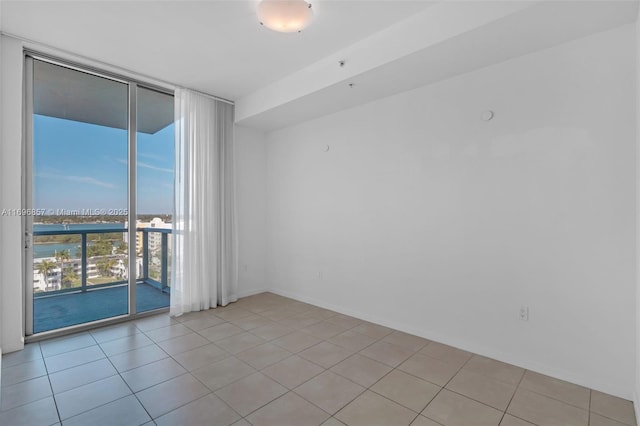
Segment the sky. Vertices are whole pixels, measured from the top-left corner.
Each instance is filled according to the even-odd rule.
[[[67,209],[71,210],[90,209],[126,209],[128,198],[128,160],[127,131],[108,127],[34,114],[34,144],[33,151],[34,173],[34,209]],[[174,143],[174,126],[170,125],[154,134],[138,133],[137,138],[137,183],[138,214],[172,214],[173,198]]]

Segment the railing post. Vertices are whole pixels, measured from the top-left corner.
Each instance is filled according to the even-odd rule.
[[[86,292],[87,284],[87,233],[83,232],[81,235],[81,290]]]
[[[148,232],[145,230],[142,231],[143,239],[143,276],[141,277],[144,282],[149,276],[149,243]]]
[[[163,290],[168,287],[168,234],[162,231],[161,236],[161,248],[162,252],[161,269],[161,281]]]

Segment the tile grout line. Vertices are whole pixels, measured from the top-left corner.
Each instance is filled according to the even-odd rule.
[[[506,406],[501,419],[500,422],[501,424],[504,419],[511,404],[523,380],[527,370],[525,368],[519,380],[517,385],[516,385],[513,393],[507,405]],[[518,416],[513,416],[516,417]]]

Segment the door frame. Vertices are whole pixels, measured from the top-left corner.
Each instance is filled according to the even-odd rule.
[[[22,256],[23,266],[23,327],[26,342],[37,341],[47,338],[55,337],[104,326],[169,311],[168,307],[138,313],[136,307],[136,291],[137,277],[135,248],[137,233],[135,229],[137,218],[137,90],[139,86],[162,93],[174,96],[174,91],[157,85],[107,71],[101,70],[89,65],[85,65],[62,59],[31,49],[24,49],[24,97],[23,140],[22,207],[28,211],[33,210],[33,186],[34,182],[33,169],[33,83],[33,61],[37,60],[125,84],[128,86],[128,205],[128,245],[129,249],[128,262],[128,313],[123,315],[34,334],[33,325],[33,215],[25,214],[22,218],[23,244]]]

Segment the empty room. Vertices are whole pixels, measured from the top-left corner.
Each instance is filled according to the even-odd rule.
[[[640,9],[638,0],[0,0],[0,426],[190,426],[636,426],[640,410],[640,326],[639,189]]]

